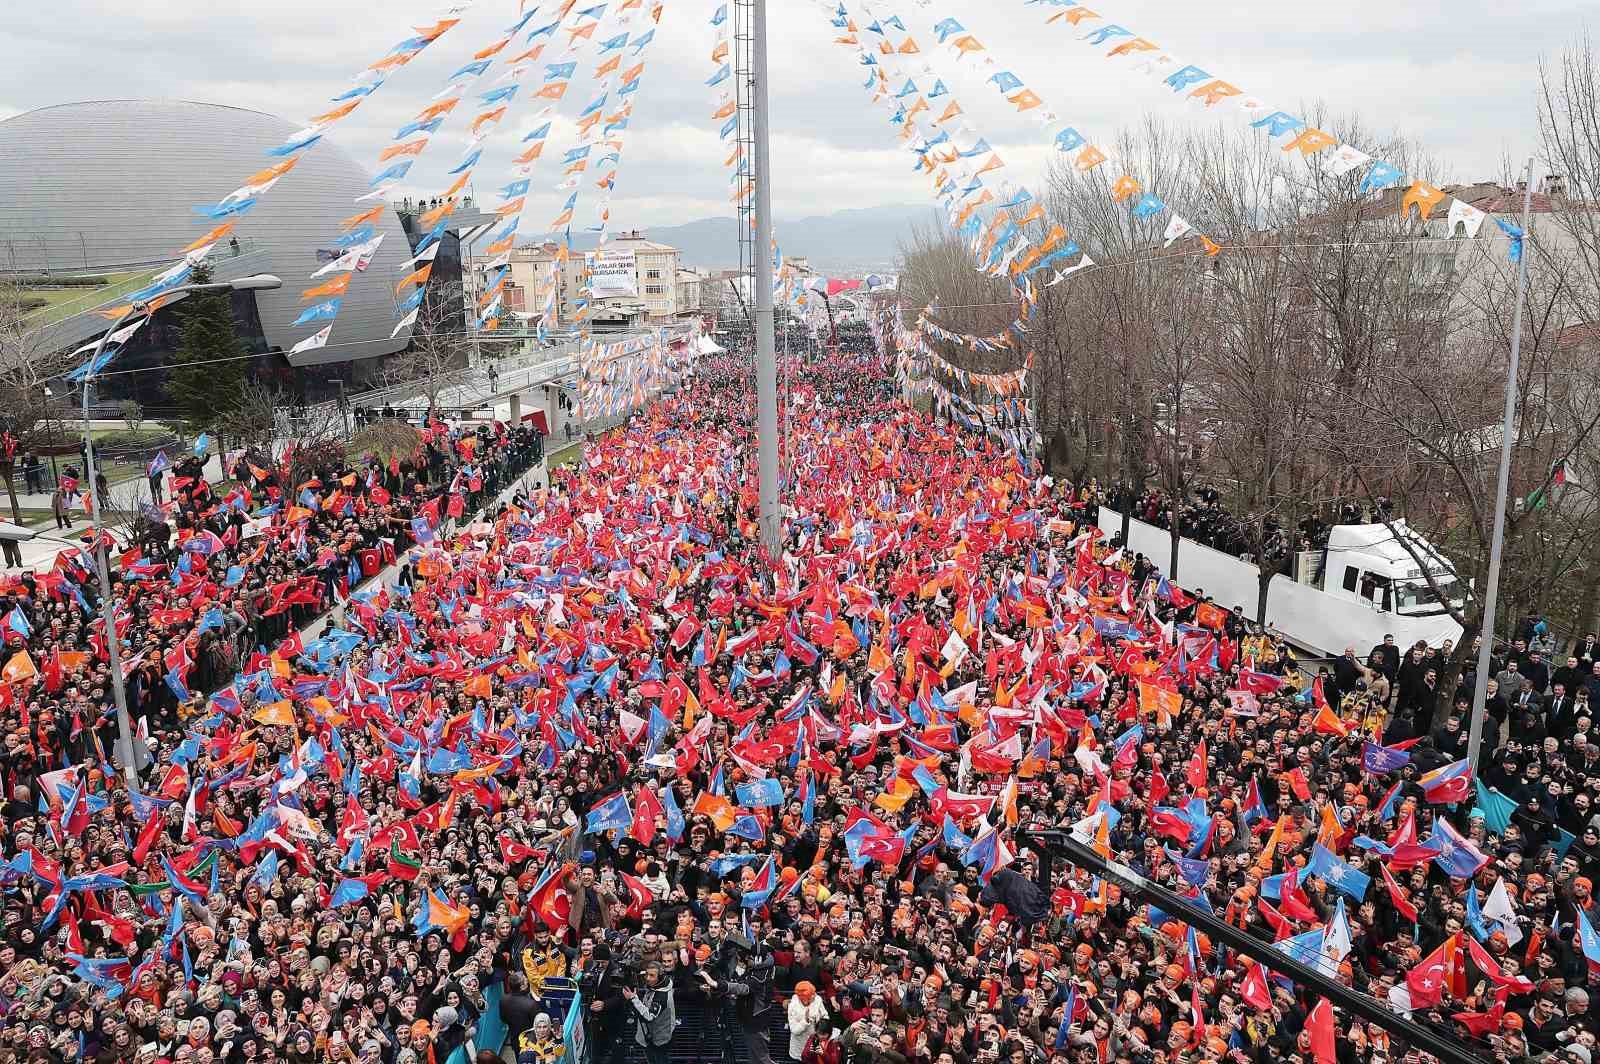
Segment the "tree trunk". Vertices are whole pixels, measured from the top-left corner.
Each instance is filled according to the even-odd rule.
[[[1588,566],[1577,605],[1572,618],[1571,628],[1574,641],[1581,640],[1587,632],[1594,631],[1600,623],[1600,564],[1591,561]]]
[[[1179,573],[1179,559],[1181,538],[1179,506],[1175,494],[1169,510],[1170,527],[1169,531],[1170,551],[1170,562],[1167,575],[1169,580],[1177,582]]]
[[[1452,712],[1455,692],[1471,651],[1472,637],[1465,631],[1437,678],[1437,683],[1430,730],[1442,725]],[[1463,721],[1464,728],[1469,722]]]
[[[1276,572],[1265,560],[1258,557],[1257,566],[1258,596],[1256,610],[1256,622],[1261,625],[1266,626],[1267,608],[1271,582]]]
[[[15,472],[15,465],[13,461],[4,466],[3,474],[12,514],[13,521],[18,524],[22,524],[19,501],[17,495],[14,482]]]

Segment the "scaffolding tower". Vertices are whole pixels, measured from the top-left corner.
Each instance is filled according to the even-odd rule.
[[[736,227],[739,253],[738,296],[736,300],[740,316],[739,329],[747,336],[752,335],[754,326],[752,317],[754,296],[755,256],[762,252],[756,247],[754,208],[755,148],[754,96],[754,0],[732,0],[734,84],[737,123],[735,137],[736,162],[734,187],[743,191],[735,203]]]

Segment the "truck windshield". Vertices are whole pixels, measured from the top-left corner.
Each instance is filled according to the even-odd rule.
[[[1443,612],[1444,604],[1459,605],[1461,600],[1456,581],[1453,577],[1442,575],[1435,578],[1438,592],[1425,580],[1408,581],[1397,585],[1396,611],[1402,613],[1426,613]]]

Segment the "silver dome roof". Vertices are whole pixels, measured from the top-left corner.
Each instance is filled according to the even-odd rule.
[[[182,247],[218,223],[194,213],[197,206],[213,204],[276,160],[263,153],[301,127],[274,116],[240,108],[184,101],[122,100],[62,104],[21,114],[0,123],[0,272],[84,272],[173,260]],[[274,273],[284,281],[281,290],[255,293],[268,343],[286,350],[327,323],[290,327],[302,308],[300,292],[332,278],[308,279],[319,266],[318,249],[335,250],[340,221],[373,205],[354,202],[368,190],[369,174],[347,153],[325,139],[304,153],[300,163],[239,220],[235,234],[251,252],[248,273]],[[389,340],[396,318],[393,288],[411,251],[397,216],[388,209],[375,226],[386,238],[368,269],[354,277],[326,348],[296,359],[296,363],[341,361],[393,353],[406,346],[409,330]],[[225,243],[213,252],[224,276],[230,250]]]

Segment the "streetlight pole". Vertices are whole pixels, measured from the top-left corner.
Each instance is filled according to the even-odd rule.
[[[753,0],[751,89],[755,178],[754,185],[755,248],[753,281],[754,285],[759,492],[758,522],[762,542],[776,559],[780,544],[777,372],[774,329],[770,163],[770,131],[768,86],[767,0]]]
[[[1519,387],[1519,364],[1529,253],[1534,162],[1530,157],[1525,175],[1522,229],[1524,245],[1519,258],[1517,288],[1504,399],[1502,434],[1489,565],[1483,607],[1482,624],[1474,691],[1468,750],[1469,771],[1476,777],[1486,709],[1487,689],[1494,639],[1498,586],[1500,576],[1516,405]]]
[[[103,548],[103,503],[97,487],[90,418],[90,394],[100,359],[110,337],[135,317],[150,313],[148,305],[141,303],[132,306],[100,337],[88,362],[89,371],[83,376],[82,411],[86,475],[92,512],[93,548],[100,594],[100,612],[105,631],[108,659],[118,723],[118,752],[125,781],[131,792],[137,785],[138,767],[135,759],[125,683],[122,671],[120,641],[116,633],[108,554]],[[267,290],[281,287],[281,279],[270,275],[254,275],[233,281],[181,286],[162,294],[167,297],[197,293],[235,290]]]

